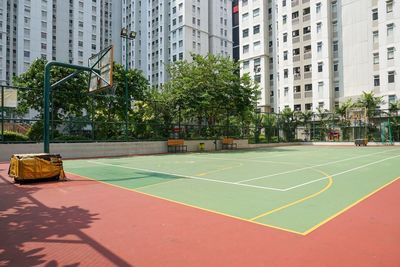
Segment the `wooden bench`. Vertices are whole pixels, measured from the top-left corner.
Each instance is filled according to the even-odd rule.
[[[168,152],[175,152],[173,153],[180,152],[187,152],[187,145],[184,144],[184,140],[182,139],[169,139],[167,142]]]
[[[222,149],[235,149],[233,148],[237,149],[237,143],[234,143],[234,139],[232,138],[223,138],[222,143]]]

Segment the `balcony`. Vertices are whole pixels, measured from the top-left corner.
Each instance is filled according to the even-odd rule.
[[[300,61],[300,55],[297,55],[293,56],[293,62],[297,62]]]
[[[312,91],[308,91],[304,93],[304,97],[307,98],[312,98],[313,94],[312,95]]]
[[[304,59],[306,60],[307,59],[311,59],[312,57],[312,53],[310,52],[308,52],[304,54]]]
[[[298,18],[293,18],[292,21],[292,25],[296,25],[299,24],[299,18],[297,17]]]
[[[302,98],[301,93],[294,93],[293,97],[294,95],[294,99],[301,99]]]
[[[304,15],[303,18],[303,22],[309,21],[310,19],[310,14],[306,14],[308,15]]]
[[[295,43],[301,42],[300,41],[300,36],[296,36],[298,37],[293,37],[292,40],[293,45]]]
[[[299,0],[292,0],[291,2],[291,6],[294,7],[298,5],[299,4]]]
[[[307,34],[303,36],[303,41],[307,41],[311,39],[311,34]]]
[[[304,79],[310,79],[312,76],[312,72],[305,72],[304,75]]]

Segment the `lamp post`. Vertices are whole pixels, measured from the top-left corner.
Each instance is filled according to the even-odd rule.
[[[136,32],[134,31],[129,31],[127,27],[126,29],[125,27],[121,29],[121,33],[120,35],[122,39],[125,39],[126,43],[126,57],[125,76],[125,137],[127,140],[128,136],[128,121],[129,117],[128,115],[129,103],[128,84],[128,76],[127,78],[129,60],[128,59],[129,53],[128,49],[129,43],[130,40],[134,40],[136,37]]]

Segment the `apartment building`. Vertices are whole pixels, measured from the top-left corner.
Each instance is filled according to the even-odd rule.
[[[10,83],[13,76],[24,72],[34,60],[38,58],[86,66],[88,58],[110,44],[113,43],[120,47],[119,33],[121,25],[120,21],[121,5],[117,1],[105,0],[92,1],[74,0],[65,1],[49,0],[0,0],[0,80]],[[115,28],[119,29],[115,33]]]
[[[240,58],[240,46],[239,19],[239,0],[233,0],[232,3],[232,35],[233,49],[232,58],[237,62]]]
[[[128,67],[141,69],[152,85],[161,85],[169,79],[166,68],[169,63],[181,60],[191,60],[191,53],[206,55],[210,53],[232,56],[232,2],[228,0],[210,0],[206,1],[194,0],[165,0],[143,1],[131,0],[123,2],[122,11],[123,15],[122,26],[137,33],[135,40],[122,44],[122,61],[126,62],[126,54],[128,50]]]
[[[258,1],[239,0],[241,62],[242,73],[247,72],[260,84],[262,98],[259,104],[260,108],[267,111],[279,111],[287,107],[296,110],[315,110],[319,108],[332,110],[349,98],[356,99],[365,91],[373,91],[379,96],[383,96],[386,103],[381,108],[387,108],[389,102],[397,101],[400,95],[399,80],[395,78],[399,70],[400,59],[398,54],[400,37],[398,28],[400,21],[400,5],[398,0],[379,1],[372,0],[282,0]]]
[[[253,0],[239,0],[239,19],[240,53],[240,57],[242,73],[249,73],[259,85],[261,93],[261,98],[258,104],[259,108],[263,111],[274,111],[273,99],[274,93],[274,83],[273,67],[271,70],[270,66],[274,59],[274,41],[271,28],[274,24],[272,10],[273,5],[271,1]]]

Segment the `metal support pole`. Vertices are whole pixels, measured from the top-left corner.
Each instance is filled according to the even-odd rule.
[[[128,62],[129,64],[128,57],[129,55],[128,50],[129,40],[128,38],[124,38],[126,39],[126,58],[125,77],[125,135],[126,141],[128,138],[128,121],[129,119],[128,112],[129,97],[128,92]]]
[[[50,138],[49,134],[50,122],[50,98],[51,86],[50,82],[51,78],[51,74],[50,71],[53,66],[57,66],[72,69],[86,71],[90,72],[94,71],[99,72],[99,70],[94,70],[88,67],[57,62],[50,62],[46,64],[44,72],[44,91],[43,98],[44,96],[43,121],[43,133],[44,149],[44,153],[50,153]]]

